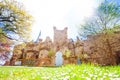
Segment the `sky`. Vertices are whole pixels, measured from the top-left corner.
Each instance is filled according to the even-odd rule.
[[[77,30],[77,26],[79,26],[83,21],[85,17],[89,17],[93,15],[94,11],[94,10],[97,6],[99,2],[98,0],[17,0],[21,2],[25,5],[26,10],[34,17],[34,22],[32,26],[32,38],[34,41],[36,40],[38,36],[40,31],[41,31],[41,37],[39,38],[45,39],[47,35],[48,36],[52,38],[51,39],[53,38],[53,26],[58,27],[56,28],[61,30],[65,28],[66,27],[68,27],[68,38],[72,38],[75,39],[77,35],[78,37]]]

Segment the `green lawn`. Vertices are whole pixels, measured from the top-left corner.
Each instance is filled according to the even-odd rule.
[[[89,65],[81,64],[83,65],[70,65],[59,67],[26,67],[16,66],[12,67],[3,66],[0,67],[0,80],[120,80],[120,66],[108,66],[104,67]]]

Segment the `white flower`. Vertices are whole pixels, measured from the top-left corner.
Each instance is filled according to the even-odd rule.
[[[62,80],[69,80],[69,77],[71,76],[67,76]]]
[[[91,78],[86,77],[86,80],[91,80]]]

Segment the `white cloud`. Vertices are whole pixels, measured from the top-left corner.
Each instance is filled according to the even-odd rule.
[[[96,4],[95,0],[20,0],[18,1],[23,2],[27,10],[34,16],[35,20],[35,22],[33,26],[33,31],[32,35],[35,40],[36,38],[37,37],[40,30],[42,31],[42,33],[41,37],[44,38],[47,36],[50,36],[52,39],[53,33],[53,26],[55,26],[59,29],[63,29],[65,27],[69,27],[69,32],[68,30],[69,37],[70,37],[74,38],[77,34],[75,28],[75,26],[79,24],[84,18],[84,17],[88,17],[92,15],[93,11],[93,7],[97,6],[96,5]]]

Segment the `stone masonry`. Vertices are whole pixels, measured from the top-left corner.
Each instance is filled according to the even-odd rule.
[[[11,62],[13,61],[12,65],[13,63],[15,66],[15,61],[21,61],[22,63],[21,65],[39,66],[54,66],[55,64],[55,55],[57,51],[61,51],[63,55],[63,60],[64,58],[63,62],[64,66],[66,64],[77,64],[77,60],[79,57],[83,52],[83,44],[81,40],[80,42],[79,38],[75,43],[72,39],[68,39],[67,36],[67,27],[62,30],[57,30],[57,28],[56,27],[52,28],[54,29],[54,36],[53,41],[49,38],[51,37],[46,37],[46,39],[44,42],[41,38],[39,41],[40,42],[34,43],[36,42],[31,42],[25,43],[25,47],[21,48],[22,47],[16,47],[21,45],[23,44],[17,45],[15,47],[13,53],[13,57]],[[14,58],[15,57],[17,58]]]

